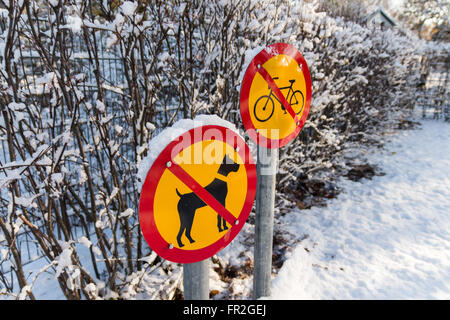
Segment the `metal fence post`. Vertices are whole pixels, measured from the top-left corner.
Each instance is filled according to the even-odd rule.
[[[209,300],[209,259],[207,259],[202,261],[183,265],[183,274],[184,296],[185,300]]]
[[[274,212],[275,190],[276,175],[278,164],[278,149],[268,149],[258,145],[257,168],[257,185],[256,201],[255,234],[254,261],[254,274],[253,285],[254,289],[253,296],[256,299],[270,295],[270,287],[272,264],[273,234]]]

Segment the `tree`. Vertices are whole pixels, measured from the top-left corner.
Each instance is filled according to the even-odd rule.
[[[430,39],[433,30],[436,26],[445,25],[448,21],[450,2],[449,0],[405,0],[402,7],[401,6],[398,12],[398,16],[408,27],[419,35],[419,37]]]

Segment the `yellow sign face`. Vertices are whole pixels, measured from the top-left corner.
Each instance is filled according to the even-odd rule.
[[[166,168],[159,181],[155,192],[154,217],[157,229],[164,240],[175,247],[185,250],[195,250],[204,248],[216,242],[230,231],[232,226],[227,222],[212,208],[204,203],[189,187],[170,171]],[[223,141],[213,140],[197,141],[174,156],[173,160],[177,164],[215,198],[225,197],[225,208],[237,219],[246,201],[247,176],[243,160],[233,147]],[[226,156],[236,164],[229,170],[223,170],[223,163]]]
[[[295,131],[296,123],[293,118],[284,107],[261,74],[257,73],[254,78],[250,89],[249,102],[249,106],[253,108],[253,112],[250,112],[250,117],[255,126],[264,137],[271,139],[283,139]],[[284,54],[280,54],[270,59],[261,66],[268,72],[299,118],[301,117],[304,110],[304,94],[301,92],[306,92],[306,85],[302,70],[294,59]],[[275,128],[279,130],[269,130]]]
[[[241,86],[240,107],[241,115],[244,125],[252,139],[260,145],[270,148],[278,148],[286,144],[297,136],[306,121],[310,106],[311,98],[311,80],[308,68],[305,60],[299,51],[291,45],[283,43],[278,43],[269,46],[256,55],[247,69]]]
[[[142,187],[139,205],[139,221],[142,233],[149,246],[162,258],[178,263],[192,263],[205,260],[224,248],[233,240],[243,227],[252,209],[256,191],[256,168],[252,154],[244,140],[237,132],[224,126],[216,125],[205,125],[192,128],[170,142],[154,160]]]

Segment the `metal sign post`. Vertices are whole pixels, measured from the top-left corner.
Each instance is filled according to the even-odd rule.
[[[299,134],[306,121],[310,108],[312,92],[311,79],[308,66],[302,54],[292,45],[285,43],[275,43],[262,50],[253,58],[245,72],[241,87],[240,98],[240,112],[243,123],[250,137],[258,144],[256,213],[254,262],[254,290],[253,294],[255,299],[270,295],[270,287],[272,263],[272,251],[275,189],[276,175],[278,164],[278,149],[288,144]]]
[[[257,168],[257,183],[256,206],[255,237],[254,260],[254,298],[256,299],[270,295],[270,287],[272,263],[273,235],[274,206],[275,196],[275,189],[276,175],[278,164],[278,149],[268,149],[258,145]]]
[[[184,296],[185,300],[209,300],[209,259],[207,259],[202,261],[183,265],[183,274]]]

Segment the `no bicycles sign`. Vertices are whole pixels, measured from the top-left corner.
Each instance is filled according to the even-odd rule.
[[[312,91],[310,74],[306,61],[300,52],[294,47],[285,43],[277,43],[267,47],[255,56],[249,65],[245,73],[241,89],[240,104],[241,116],[245,127],[251,138],[260,145],[269,148],[279,148],[285,145],[297,136],[306,121],[309,111]]]
[[[189,263],[201,261],[212,256],[231,242],[243,227],[252,208],[256,192],[256,169],[251,152],[244,140],[232,130],[218,125],[203,125],[185,132],[168,144],[155,160],[147,174],[142,189],[139,206],[139,216],[142,232],[149,246],[159,255],[168,260],[179,263]]]

